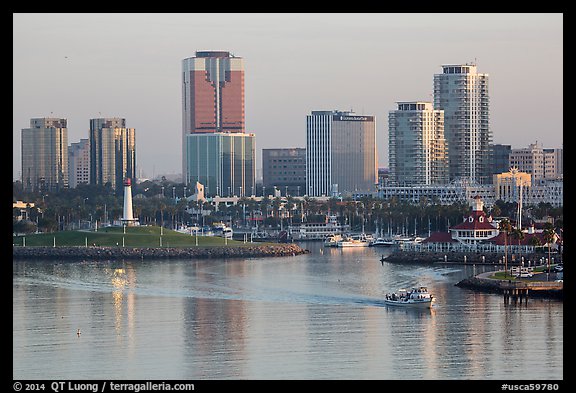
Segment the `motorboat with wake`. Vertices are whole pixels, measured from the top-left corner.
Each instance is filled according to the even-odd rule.
[[[394,293],[387,293],[384,300],[385,304],[395,306],[414,308],[431,308],[432,304],[435,300],[432,294],[429,293],[427,287],[422,286],[408,290],[401,289]]]

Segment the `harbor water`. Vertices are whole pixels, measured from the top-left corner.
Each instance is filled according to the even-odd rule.
[[[13,261],[13,378],[23,380],[46,379],[99,380],[103,379],[160,380],[261,379],[496,380],[563,380],[563,302],[556,300],[534,298],[523,304],[505,303],[501,295],[477,292],[454,286],[459,280],[495,267],[480,265],[401,263],[380,262],[380,257],[390,252],[387,248],[324,248],[319,241],[300,244],[310,250],[309,254],[285,257],[191,260],[177,259],[56,262],[39,260]],[[386,292],[425,285],[437,300],[432,309],[416,310],[386,306],[382,300]]]

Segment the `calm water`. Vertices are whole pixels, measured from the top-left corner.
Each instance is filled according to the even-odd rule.
[[[381,248],[343,249],[324,249],[320,243],[303,244],[312,254],[282,258],[189,261],[175,260],[55,263],[46,261],[13,262],[13,379],[122,379],[152,380],[171,379],[288,379],[487,380],[563,380],[563,302],[530,298],[528,304],[505,304],[501,296],[474,292],[453,286],[461,279],[484,270],[479,266],[380,264],[380,254],[388,252]],[[427,285],[438,300],[432,310],[404,310],[382,305],[383,293],[417,285]]]

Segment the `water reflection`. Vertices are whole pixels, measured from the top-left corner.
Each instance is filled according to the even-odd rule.
[[[13,307],[14,377],[20,379],[99,379],[103,377],[124,379],[491,379],[562,378],[563,336],[563,303],[530,299],[527,305],[505,305],[500,296],[480,293],[455,287],[459,280],[485,267],[478,266],[381,264],[381,250],[364,249],[350,252],[336,249],[322,249],[316,244],[311,244],[311,254],[285,258],[193,261],[189,260],[118,262],[51,263],[43,261],[13,263]],[[388,307],[381,302],[384,293],[418,285],[426,285],[438,300],[431,309],[421,310]],[[75,334],[77,327],[83,328],[79,339]],[[528,378],[523,370],[531,370]]]

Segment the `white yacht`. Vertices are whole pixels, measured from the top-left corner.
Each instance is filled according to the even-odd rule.
[[[324,241],[324,246],[327,247],[336,247],[338,246],[338,242],[342,240],[343,238],[343,236],[339,234],[334,234],[327,236]]]
[[[428,292],[427,287],[421,286],[420,287],[410,289],[412,290],[401,289],[395,293],[387,293],[384,300],[385,304],[395,306],[419,308],[431,308],[435,298]]]
[[[366,247],[370,246],[371,242],[373,241],[373,237],[369,235],[363,234],[348,236],[337,242],[337,247]]]

